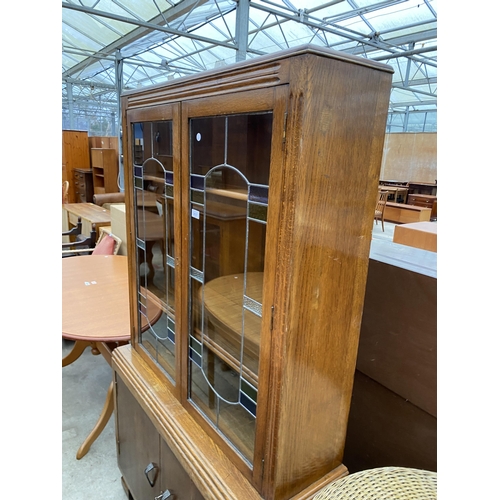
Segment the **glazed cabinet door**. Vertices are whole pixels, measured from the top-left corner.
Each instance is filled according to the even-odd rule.
[[[188,408],[209,432],[217,438],[236,459],[244,473],[256,483],[254,463],[260,464],[258,445],[259,385],[261,339],[270,329],[274,277],[273,270],[276,250],[273,235],[279,205],[282,153],[282,141],[286,109],[286,88],[273,88],[186,102],[182,104],[183,148],[183,184],[190,188],[183,207],[187,234],[187,245],[183,252],[184,261],[188,263],[188,285],[189,343],[186,397]]]
[[[136,278],[133,284],[134,323],[138,333],[136,347],[151,363],[160,368],[176,391],[179,379],[178,355],[179,301],[180,288],[176,286],[177,280],[176,260],[180,238],[180,226],[175,222],[180,200],[180,192],[178,168],[179,162],[178,129],[175,118],[178,105],[156,106],[147,110],[133,110],[127,113],[129,145],[128,163],[131,167],[126,179],[132,184],[127,191],[134,194],[129,204],[133,207],[132,228],[134,245],[131,250],[133,274]]]

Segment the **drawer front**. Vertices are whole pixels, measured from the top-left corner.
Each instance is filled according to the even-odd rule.
[[[423,197],[418,197],[413,195],[409,195],[407,203],[413,205],[425,207],[429,208],[433,208],[432,207],[434,203],[434,199],[431,199]]]
[[[77,189],[75,192],[76,203],[85,203],[90,201],[88,199],[87,201],[86,193],[85,189]]]

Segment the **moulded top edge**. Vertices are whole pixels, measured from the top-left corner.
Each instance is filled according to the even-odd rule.
[[[230,64],[221,68],[213,69],[204,71],[191,75],[139,89],[128,90],[123,92],[122,96],[139,95],[144,92],[148,92],[153,89],[179,85],[185,82],[193,81],[201,77],[208,77],[212,75],[221,74],[236,69],[249,67],[281,60],[292,56],[296,56],[306,54],[313,54],[365,66],[392,74],[394,71],[392,67],[383,63],[338,51],[332,49],[311,44],[305,44],[300,46],[261,56],[251,59]]]

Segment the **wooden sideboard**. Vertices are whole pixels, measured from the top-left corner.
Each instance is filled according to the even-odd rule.
[[[372,240],[365,298],[352,401],[348,424],[344,461],[350,472],[386,466],[400,466],[437,471],[437,253],[400,245],[394,245],[391,241]]]
[[[385,210],[384,219],[391,222],[400,223],[409,223],[425,221],[430,221],[431,215],[431,208],[423,207],[401,203],[387,202]]]
[[[416,223],[402,224],[396,225],[394,229],[393,242],[434,252],[437,252],[437,222],[418,222]]]
[[[437,195],[437,183],[427,183],[411,181],[409,183],[410,194],[421,194],[435,196]]]
[[[408,195],[407,204],[417,206],[423,207],[431,209],[431,216],[430,220],[437,220],[437,196],[430,195],[424,194],[417,194],[413,193]]]
[[[94,193],[93,188],[92,169],[83,169],[77,168],[73,170],[73,182],[75,198],[75,203],[92,203],[93,195]]]

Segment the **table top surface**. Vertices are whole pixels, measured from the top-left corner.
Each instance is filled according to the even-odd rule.
[[[382,191],[406,191],[410,190],[406,187],[400,186],[389,186],[379,185],[379,190]]]
[[[228,328],[236,334],[241,336],[242,322],[243,300],[244,274],[233,274],[220,277],[208,282],[204,287],[203,296],[204,305],[212,320],[215,320]],[[247,272],[246,292],[247,296],[262,304],[262,295],[263,273],[259,272]],[[260,326],[261,322],[259,317],[253,314],[247,314],[245,317],[245,342],[250,343],[256,346],[260,346]]]
[[[139,209],[137,212],[137,225],[138,237],[146,241],[155,241],[163,239],[165,236],[166,227],[164,218],[156,213],[143,209]]]
[[[99,223],[110,222],[111,218],[110,211],[100,206],[96,205],[92,203],[72,203],[68,204],[64,204],[63,207],[67,212],[71,213],[76,216],[79,216],[90,221],[94,223]]]
[[[408,230],[419,231],[430,233],[437,234],[437,222],[421,221],[422,222],[409,223],[397,225],[395,226],[394,231],[397,232],[404,230]]]
[[[120,256],[91,255],[62,258],[62,336],[67,339],[103,342],[117,342],[130,340],[130,323],[127,256]]]
[[[424,194],[418,193],[414,193],[409,195],[409,196],[415,198],[419,198],[433,200],[437,200],[437,195]]]

